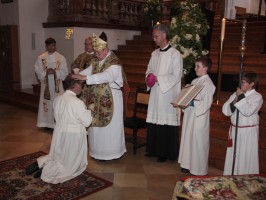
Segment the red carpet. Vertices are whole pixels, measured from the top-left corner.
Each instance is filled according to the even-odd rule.
[[[43,182],[40,178],[35,179],[32,175],[30,176],[25,175],[25,168],[39,157],[46,154],[43,152],[37,152],[31,154],[0,162],[0,199],[3,200],[17,199],[44,200],[61,200],[65,199],[70,200],[79,199],[101,190],[112,185],[112,183],[108,181],[93,175],[87,172],[82,173],[81,175],[73,179],[60,184],[50,184]]]

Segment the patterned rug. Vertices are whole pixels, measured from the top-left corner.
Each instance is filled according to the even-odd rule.
[[[25,168],[39,157],[46,154],[43,152],[37,152],[35,153],[0,162],[0,199],[3,200],[19,199],[20,200],[24,199],[37,200],[61,200],[65,199],[70,200],[79,199],[101,190],[112,185],[112,183],[108,181],[93,175],[87,172],[82,173],[81,175],[75,178],[60,184],[50,184],[43,182],[40,178],[35,178],[31,175],[25,175]]]

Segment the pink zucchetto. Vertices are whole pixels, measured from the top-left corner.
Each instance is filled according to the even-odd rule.
[[[150,88],[153,87],[156,82],[156,78],[153,73],[152,73],[148,74],[148,75],[146,79],[146,82],[147,84]]]

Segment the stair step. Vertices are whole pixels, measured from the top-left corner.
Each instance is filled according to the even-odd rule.
[[[151,54],[151,51],[147,51],[131,50],[115,50],[114,53],[120,58],[127,57],[131,56],[130,57],[140,58],[144,57],[145,58],[150,58]]]
[[[222,67],[223,74],[238,74],[240,70],[240,64],[238,65],[227,65],[229,64],[225,65],[223,62]],[[249,66],[245,65],[244,68],[245,71],[254,71],[258,73],[258,74],[263,73],[265,73],[265,69],[261,68],[263,67]],[[210,71],[210,72],[215,73],[217,72],[218,67],[213,67]]]
[[[253,52],[259,53],[261,52],[263,48],[263,44],[261,44],[259,48],[258,45],[251,46],[253,45],[246,46],[245,54],[246,53],[255,53]],[[223,52],[226,53],[240,53],[239,47],[240,49],[240,43],[239,45],[229,46],[231,45],[225,46],[224,47]],[[211,44],[211,48],[213,48],[217,50],[218,50],[220,45],[218,44]]]
[[[145,77],[146,68],[142,67],[127,67],[127,64],[126,67],[124,67],[125,70],[127,75],[133,74],[135,75],[139,75]]]
[[[238,41],[234,40],[234,41],[232,40],[230,41],[225,41],[224,44],[224,48],[235,49],[237,49],[239,52],[239,49],[241,45],[240,40]],[[252,42],[246,42],[245,44],[246,48],[246,52],[249,48],[250,49],[258,48],[258,46],[261,47],[259,46],[263,47],[263,43],[262,45],[261,41],[254,41]],[[217,42],[215,42],[211,44],[211,48],[219,48],[220,44],[219,41]]]
[[[229,31],[227,28],[226,30],[224,40],[230,40],[237,39],[241,40],[242,28],[240,28],[236,30],[231,30],[233,32],[229,32]],[[257,29],[254,30],[248,29],[246,31],[246,40],[255,40],[258,38],[253,38],[248,36],[251,35],[255,35],[263,38],[264,36],[263,29],[262,31]],[[219,39],[220,41],[220,35],[221,33],[219,29],[219,32],[213,32],[212,34],[214,41],[215,39],[217,40]]]
[[[258,63],[262,63],[266,61],[266,54],[254,53],[254,52],[252,53],[245,53],[244,55],[244,59],[245,63],[246,61]],[[240,51],[238,52],[230,53],[226,53],[226,51],[223,55],[223,60],[232,61],[230,60],[240,61]],[[218,60],[219,56],[219,50],[217,49],[216,51],[212,51],[210,54],[210,56],[212,59],[213,60]]]
[[[28,89],[26,89],[19,91],[15,91],[9,94],[4,94],[0,93],[0,101],[13,105],[29,110],[34,112],[38,112],[39,99],[39,95],[35,93],[34,93],[32,88]]]
[[[148,35],[135,35],[133,38],[133,40],[142,41],[152,41],[152,34]]]
[[[129,68],[134,69],[135,68],[140,69],[138,68],[143,69],[145,69],[146,71],[148,63],[143,63],[145,62],[141,63],[135,62],[136,63],[128,62],[124,62],[123,65],[125,68]]]
[[[138,46],[134,45],[133,47],[133,45],[129,46],[118,45],[118,50],[122,50],[120,51],[127,50],[132,50],[136,51],[141,49],[145,51],[153,51],[155,48],[151,46],[147,46],[143,45],[144,46]]]
[[[142,58],[128,57],[120,57],[120,59],[123,65],[125,63],[130,63],[135,62],[142,63],[147,65],[149,61],[149,58],[144,57]]]
[[[263,61],[266,61],[266,59],[259,60],[257,60],[259,61],[254,63],[254,60],[250,60],[249,58],[244,57],[243,62],[245,66],[253,66],[255,65],[257,67],[261,67],[265,68],[265,62],[264,64],[263,66]],[[240,57],[238,57],[227,59],[223,57],[222,60],[224,64],[231,65],[239,65],[239,64],[241,61]],[[213,64],[218,64],[218,59],[213,58],[215,59],[213,59]],[[210,56],[211,58],[214,56]],[[256,58],[258,59],[258,57]]]
[[[133,45],[133,46],[137,45],[135,46],[144,46],[142,45],[148,46],[152,46],[156,48],[156,45],[153,40],[145,41],[146,40],[139,42],[137,42],[133,40],[127,40],[126,43],[127,47],[129,44],[129,46]]]

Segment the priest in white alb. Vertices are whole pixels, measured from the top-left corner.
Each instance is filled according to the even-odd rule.
[[[164,162],[167,160],[176,160],[178,156],[179,145],[178,138],[178,127],[180,124],[180,113],[171,104],[171,102],[181,89],[181,80],[183,68],[183,59],[179,51],[170,45],[168,41],[168,30],[167,26],[163,24],[153,26],[153,38],[156,44],[159,48],[153,51],[150,59],[146,73],[146,80],[150,94],[147,117],[146,122],[148,123],[147,128],[147,141],[146,156],[149,157],[156,156],[159,162]],[[153,84],[149,79],[154,79]]]
[[[83,101],[76,96],[80,94],[82,90],[82,82],[78,80],[75,80],[68,76],[65,81],[65,85],[66,91],[54,99],[54,108],[56,124],[54,130],[49,154],[38,158],[37,161],[30,165],[26,169],[26,175],[30,175],[34,172],[34,178],[40,178],[45,182],[55,184],[61,183],[74,178],[86,170],[88,162],[87,161],[87,135],[86,128],[92,123],[91,111],[87,109]]]
[[[35,72],[41,85],[40,98],[39,103],[37,123],[37,127],[54,128],[55,122],[54,118],[53,103],[54,98],[64,92],[62,81],[64,80],[68,73],[67,63],[65,57],[56,51],[56,43],[55,39],[51,38],[47,38],[45,41],[47,51],[39,56],[35,64]]]

